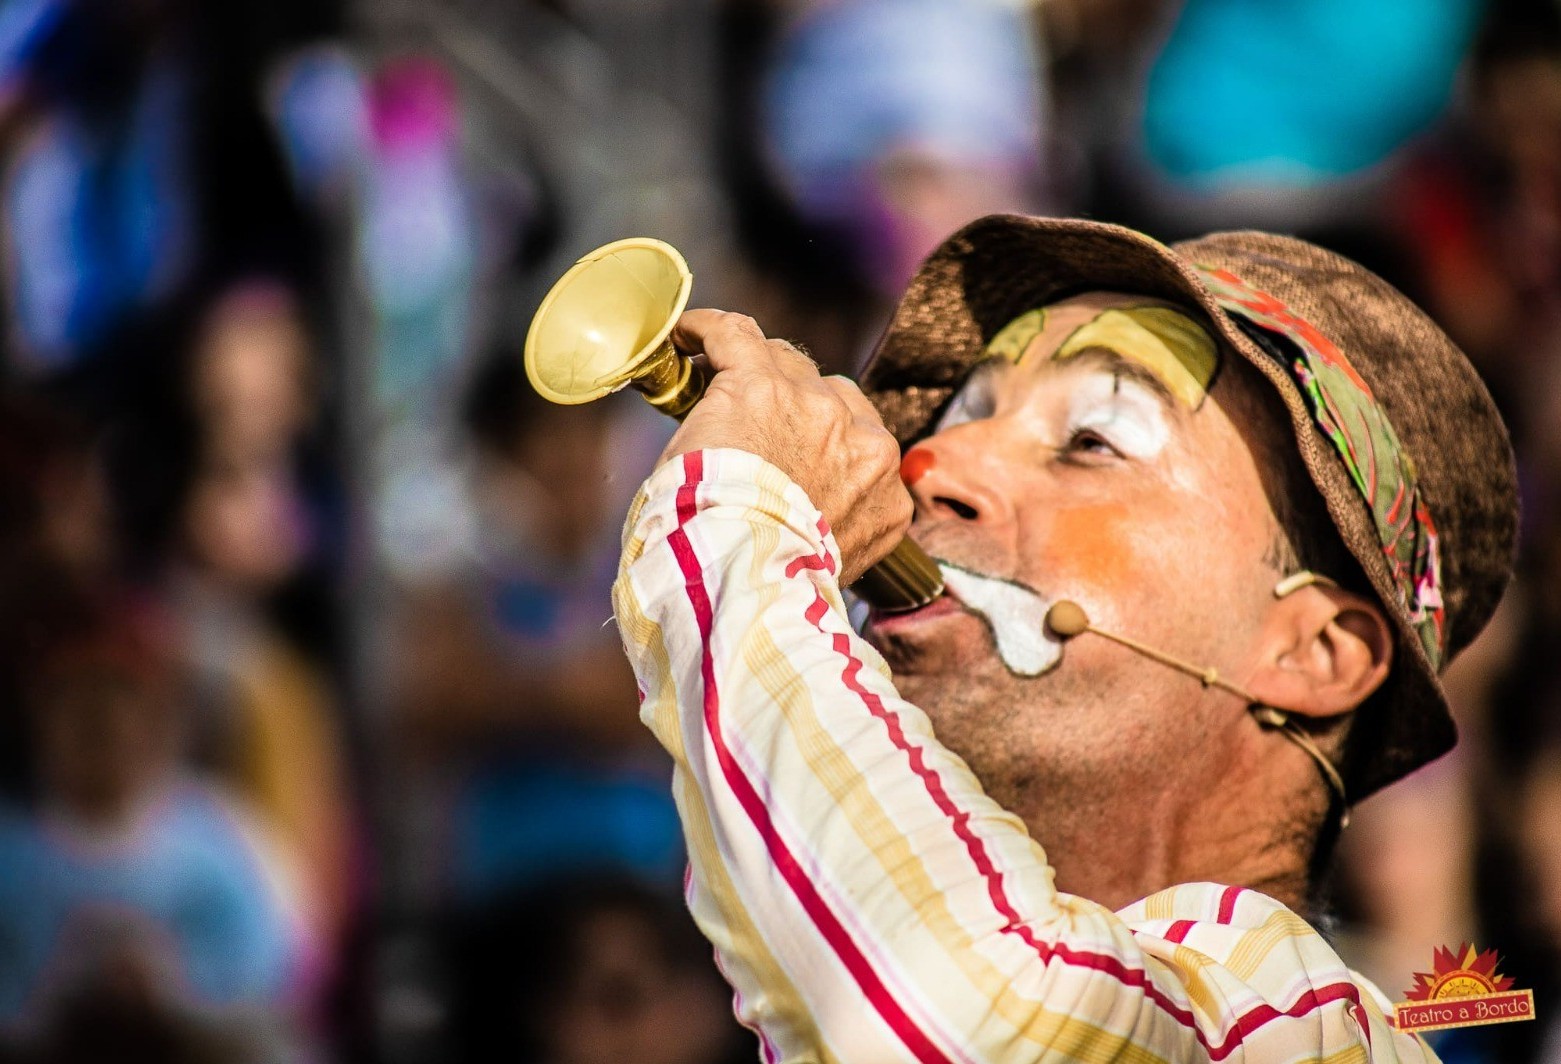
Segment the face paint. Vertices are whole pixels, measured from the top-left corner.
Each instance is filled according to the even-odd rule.
[[[935,466],[935,455],[930,449],[915,447],[904,455],[900,468],[900,478],[907,487],[913,486]]]
[[[993,390],[993,377],[998,363],[989,361],[975,369],[956,393],[934,428],[934,433],[941,432],[967,422],[979,420],[992,416],[995,405]]]
[[[1083,432],[1093,433],[1127,458],[1148,459],[1158,455],[1168,441],[1171,429],[1160,402],[1150,389],[1136,381],[1103,370],[1074,388],[1066,431],[1069,440]]]
[[[1071,572],[1090,585],[1114,595],[1124,593],[1127,585],[1141,578],[1143,561],[1135,548],[1131,532],[1141,517],[1132,503],[1113,501],[1094,505],[1069,507],[1055,512],[1052,524],[1052,540],[1058,553],[1067,558]]]
[[[1171,307],[1153,305],[1106,308],[1078,327],[1045,356],[1062,361],[1091,348],[1104,348],[1150,369],[1184,405],[1196,409],[1205,397],[1219,366],[1219,350],[1211,336],[1191,317]],[[995,335],[985,349],[989,357],[1005,359],[1018,364],[1025,358],[1032,344],[1047,330],[1048,312],[1044,307],[1021,314]]]
[[[1043,332],[1046,324],[1046,309],[1034,309],[1015,318],[996,334],[986,347],[986,355],[990,358],[1002,358],[1017,364],[1033,340]]]
[[[985,576],[945,563],[940,563],[947,587],[969,610],[983,617],[992,632],[999,656],[1010,671],[1024,677],[1038,676],[1055,666],[1060,656],[1061,645],[1046,633],[1045,618],[1051,603],[1030,588],[1013,582]]]
[[[1206,395],[1218,364],[1217,348],[1209,334],[1185,315],[1170,308],[1151,306],[1106,310],[1070,335],[1053,357],[1060,361],[1090,348],[1106,348],[1151,370],[1185,406],[1196,409]]]

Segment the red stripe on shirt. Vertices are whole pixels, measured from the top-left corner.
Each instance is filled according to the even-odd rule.
[[[1242,891],[1241,887],[1232,885],[1227,887],[1222,895],[1216,920],[1217,924],[1228,925],[1233,921],[1235,904]]]
[[[884,723],[892,743],[905,753],[912,769],[920,777],[938,809],[948,816],[955,834],[963,841],[975,867],[987,882],[989,898],[1007,922],[1001,932],[1017,935],[1047,963],[1054,957],[1069,965],[1101,971],[1132,988],[1139,989],[1187,1029],[1214,1054],[1192,1014],[1166,997],[1141,969],[1130,969],[1116,956],[1072,949],[1061,943],[1046,943],[1035,937],[1004,892],[1001,873],[997,871],[982,841],[969,828],[970,814],[954,805],[936,771],[926,764],[923,749],[909,743],[897,715],[887,711],[879,697],[861,685],[858,678],[863,663],[850,652],[849,638],[841,632],[832,636],[834,649],[847,659],[841,680],[859,697],[871,714]],[[807,617],[816,625],[828,607],[815,591],[816,597]]]
[[[803,570],[826,571],[832,575],[834,571],[834,564],[832,559],[825,554],[819,555],[807,555],[791,560],[785,570],[785,575],[788,579],[793,577]]]
[[[1235,1020],[1235,1028],[1218,1049],[1210,1051],[1214,1059],[1223,1059],[1241,1043],[1244,1037],[1249,1036],[1273,1020],[1287,1017],[1295,1019],[1335,1001],[1349,1001],[1359,1008],[1359,990],[1352,982],[1330,984],[1310,990],[1303,994],[1286,1010],[1282,1012],[1266,1004],[1255,1007]]]
[[[676,496],[677,527],[667,538],[685,578],[685,588],[697,622],[702,642],[703,716],[722,775],[765,844],[777,870],[825,940],[864,993],[868,1001],[917,1060],[940,1064],[947,1059],[919,1028],[890,993],[854,941],[830,909],[776,829],[765,804],[728,749],[721,728],[718,691],[710,645],[714,614],[700,563],[684,528],[697,512],[697,488],[703,474],[702,452],[696,451],[683,455],[685,479]]]
[[[841,678],[874,717],[882,721],[893,744],[905,753],[911,767],[921,779],[937,807],[949,817],[952,828],[965,845],[975,867],[987,882],[989,898],[1007,923],[1000,931],[1017,935],[1047,963],[1054,957],[1069,965],[1100,971],[1130,988],[1142,990],[1147,998],[1188,1030],[1215,1061],[1223,1059],[1241,1045],[1245,1037],[1272,1020],[1285,1016],[1297,1017],[1336,999],[1358,1000],[1358,992],[1352,983],[1334,984],[1308,992],[1283,1013],[1265,1004],[1237,1017],[1221,1044],[1212,1045],[1190,1011],[1175,1004],[1142,969],[1130,968],[1117,956],[1075,949],[1063,943],[1043,943],[1024,922],[1003,889],[1001,873],[997,871],[981,840],[969,828],[970,814],[954,805],[935,770],[926,764],[922,748],[909,743],[897,715],[889,712],[878,696],[861,685],[857,677],[864,664],[851,653],[849,636],[836,632],[832,636],[833,649],[847,660]],[[827,603],[815,592],[815,599],[805,616],[816,628],[827,611]],[[1232,909],[1240,887],[1231,887],[1222,899],[1221,913],[1228,918],[1227,907]]]
[[[697,486],[703,475],[702,451],[684,454],[685,481],[677,493],[678,526],[668,539],[685,577],[686,589],[697,620],[703,645],[704,715],[723,775],[766,844],[779,871],[825,939],[886,1022],[920,1060],[945,1059],[889,993],[775,829],[767,808],[729,751],[720,732],[719,705],[709,644],[714,616],[701,567],[683,528],[697,512]],[[863,663],[851,654],[848,636],[831,632],[833,648],[847,660],[841,679],[885,725],[893,744],[904,752],[939,809],[948,816],[981,875],[988,881],[988,895],[1008,923],[1001,931],[1016,934],[1046,962],[1054,957],[1070,965],[1099,971],[1136,990],[1191,1032],[1215,1062],[1229,1056],[1247,1037],[1276,1018],[1297,1018],[1336,1000],[1359,1002],[1358,989],[1350,982],[1330,984],[1305,992],[1283,1012],[1264,1003],[1235,1018],[1220,1044],[1212,1045],[1191,1012],[1178,1006],[1140,969],[1129,968],[1119,957],[1039,941],[1008,900],[1001,878],[980,840],[968,827],[970,814],[955,807],[936,772],[927,765],[921,748],[910,744],[896,716],[856,679]],[[1242,888],[1231,886],[1222,895],[1218,922],[1229,923]],[[817,629],[829,607],[817,592],[805,616]]]
[[[837,569],[836,562],[825,547],[821,547],[818,553],[797,558],[788,563],[785,572],[786,578],[793,578],[798,572],[806,570],[824,571],[834,576]],[[816,528],[821,540],[827,538],[830,530],[826,521],[821,515],[816,523]]]

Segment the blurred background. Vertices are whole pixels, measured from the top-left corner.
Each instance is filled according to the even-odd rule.
[[[523,330],[547,285],[581,252],[622,235],[658,235],[683,249],[696,273],[696,303],[742,309],[842,373],[858,369],[916,261],[957,225],[994,209],[1094,216],[1172,239],[1246,225],[1296,233],[1360,259],[1425,305],[1479,365],[1515,431],[1526,507],[1520,576],[1490,629],[1449,673],[1464,740],[1455,753],[1358,808],[1333,888],[1340,948],[1397,1000],[1438,946],[1474,940],[1536,997],[1539,1020],[1439,1035],[1447,1061],[1561,1062],[1561,566],[1561,2],[1539,0],[0,0],[0,1059],[16,1061],[721,1063],[757,1057],[681,901],[683,857],[665,761],[641,728],[607,599],[624,507],[672,428],[634,398],[564,411],[534,398],[518,365]]]

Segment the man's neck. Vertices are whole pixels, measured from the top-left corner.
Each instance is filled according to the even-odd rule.
[[[1173,885],[1190,882],[1214,882],[1243,886],[1263,893],[1304,914],[1307,894],[1308,840],[1287,829],[1290,818],[1282,812],[1276,790],[1249,795],[1221,788],[1195,795],[1165,795],[1159,800],[1129,809],[1116,802],[1092,800],[1054,803],[1057,807],[1019,810],[1056,870],[1058,889],[1093,900],[1115,910]],[[1311,797],[1303,790],[1297,801]]]

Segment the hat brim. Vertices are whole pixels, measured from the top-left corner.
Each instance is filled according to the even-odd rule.
[[[1361,567],[1395,629],[1395,660],[1388,679],[1355,720],[1343,772],[1351,804],[1453,748],[1458,735],[1442,684],[1399,602],[1397,589],[1384,561],[1371,514],[1337,454],[1323,441],[1294,381],[1225,314],[1189,259],[1145,235],[1123,227],[1086,220],[993,215],[969,224],[938,247],[914,276],[861,380],[862,387],[903,447],[922,437],[971,369],[984,359],[986,343],[1018,314],[1090,290],[1122,291],[1168,300],[1189,309],[1228,349],[1236,351],[1272,385],[1288,412],[1298,452],[1345,545]],[[1199,265],[1240,268],[1238,261],[1224,262],[1198,259]]]

